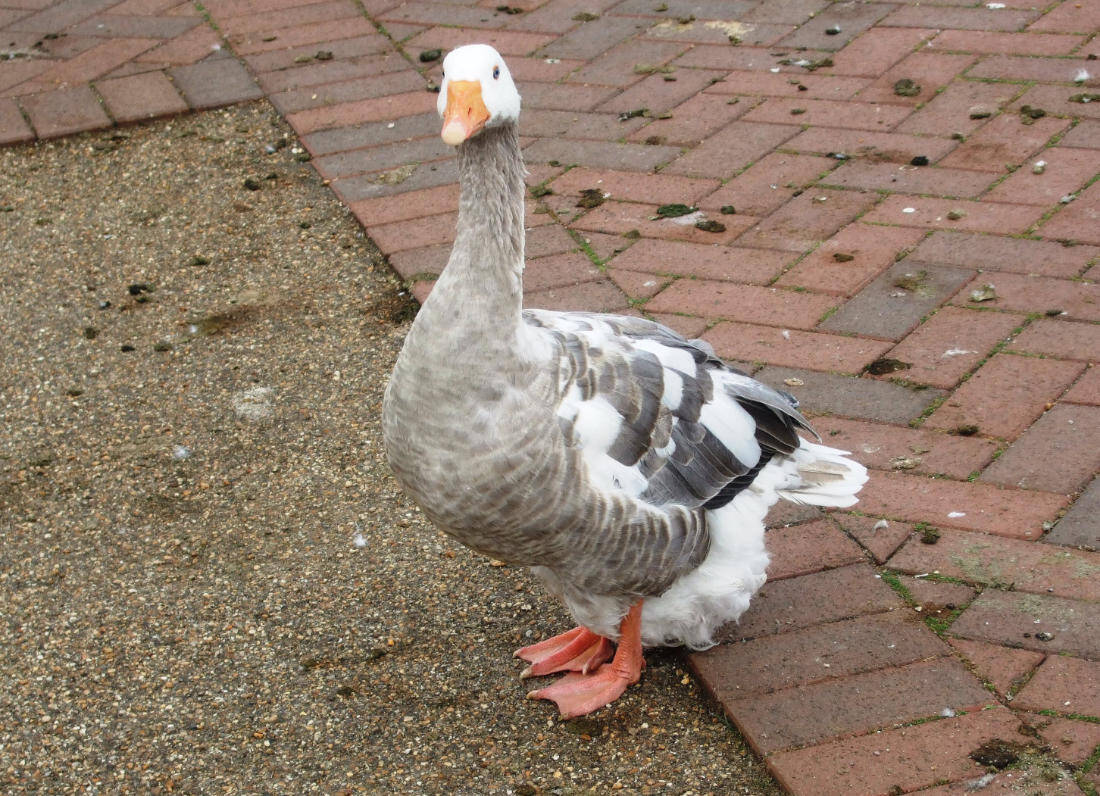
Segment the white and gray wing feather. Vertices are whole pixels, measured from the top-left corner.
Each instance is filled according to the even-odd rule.
[[[558,347],[560,398],[557,413],[566,441],[580,450],[592,481],[603,490],[623,491],[653,506],[676,505],[691,509],[714,509],[726,504],[751,483],[761,468],[776,454],[791,454],[799,445],[796,429],[811,430],[792,397],[781,393],[724,364],[704,341],[686,339],[660,324],[634,317],[527,310],[524,321],[550,335]]]

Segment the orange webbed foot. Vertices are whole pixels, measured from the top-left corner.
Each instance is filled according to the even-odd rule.
[[[569,673],[552,685],[528,693],[528,698],[552,700],[558,706],[561,718],[566,719],[586,715],[613,702],[625,691],[628,686],[637,681],[614,670],[612,666],[605,664],[592,674]]]
[[[609,640],[581,626],[567,632],[535,644],[517,650],[514,655],[532,664],[521,673],[521,678],[526,678],[545,675],[557,672],[576,672],[587,673],[595,670],[604,662],[610,659],[612,647]]]
[[[638,601],[622,621],[619,646],[612,661],[604,664],[594,671],[568,674],[552,685],[532,691],[526,696],[533,699],[546,699],[556,703],[563,719],[583,716],[609,704],[619,697],[629,685],[639,681],[644,664],[640,634],[642,602]]]

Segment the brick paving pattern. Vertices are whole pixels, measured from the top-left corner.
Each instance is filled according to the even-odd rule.
[[[1034,792],[1095,794],[1100,778],[1100,480],[1100,379],[1095,365],[1100,349],[1100,38],[1100,0],[1030,3],[622,0],[412,1],[354,0],[0,0],[0,143],[15,144],[267,96],[293,125],[317,167],[422,300],[446,260],[458,200],[452,153],[439,141],[432,89],[440,77],[436,49],[485,40],[507,55],[524,96],[523,139],[530,170],[528,304],[645,313],[714,345],[720,354],[798,396],[828,443],[849,449],[873,471],[857,511],[776,510],[769,583],[723,645],[690,657],[694,670],[785,788],[794,794],[964,793],[987,770],[969,754],[990,739],[1039,746],[1071,774]],[[656,208],[676,202],[698,209],[685,219],[661,218]]]

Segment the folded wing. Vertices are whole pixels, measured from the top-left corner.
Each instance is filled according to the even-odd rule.
[[[657,323],[634,317],[527,310],[525,321],[548,332],[558,345],[560,398],[557,413],[567,443],[579,447],[593,480],[605,490],[621,490],[654,506],[718,509],[750,485],[761,468],[776,455],[790,455],[799,445],[798,428],[812,431],[791,397],[770,388],[721,362],[706,342],[686,339]]]

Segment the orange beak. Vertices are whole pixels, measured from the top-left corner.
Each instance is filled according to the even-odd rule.
[[[449,145],[457,146],[479,132],[488,120],[490,115],[482,99],[480,82],[475,81],[450,81],[448,85],[446,106],[443,117],[442,140]]]

